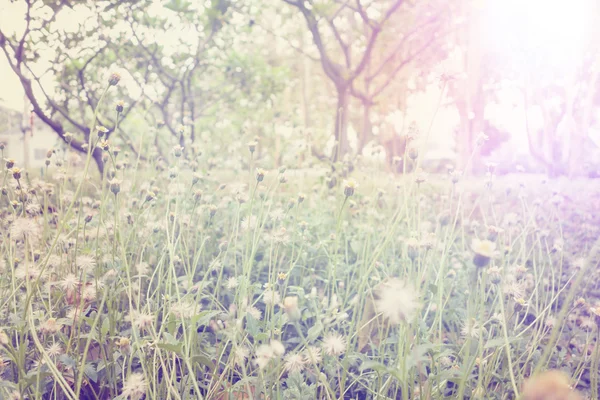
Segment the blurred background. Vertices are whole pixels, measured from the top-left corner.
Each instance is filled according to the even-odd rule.
[[[84,153],[94,110],[112,72],[121,74],[121,82],[99,109],[98,124],[109,129],[110,142],[144,160],[159,160],[175,145],[182,145],[187,158],[202,156],[218,159],[220,168],[240,168],[244,161],[230,156],[254,141],[259,141],[261,165],[274,168],[284,164],[298,169],[359,158],[380,165],[383,170],[399,172],[409,150],[417,151],[426,171],[445,171],[447,163],[472,173],[484,173],[492,164],[500,174],[521,171],[559,175],[596,177],[600,168],[600,56],[598,4],[593,0],[419,1],[393,0],[183,0],[153,1],[149,0],[49,1],[20,0],[2,2],[0,9],[0,142],[5,143],[5,156],[20,159],[29,168],[42,167],[49,147]],[[115,103],[124,100],[124,111],[117,125]],[[94,151],[96,164],[103,169],[100,150]]]

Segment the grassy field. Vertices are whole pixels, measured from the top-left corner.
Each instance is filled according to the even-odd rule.
[[[464,179],[460,173],[388,175],[372,167],[359,167],[349,177],[332,179],[326,170],[260,170],[257,162],[241,172],[210,169],[204,158],[190,164],[175,147],[164,169],[127,160],[123,154],[107,157],[107,176],[103,181],[86,179],[91,164],[74,166],[49,153],[50,172],[37,179],[20,170],[18,161],[5,160],[0,170],[2,179],[0,264],[2,381],[0,387],[4,399],[191,399],[355,399],[530,398],[546,390],[584,396],[598,399],[598,326],[600,319],[598,274],[600,186],[589,180],[545,180],[542,176],[524,175]],[[556,373],[534,381],[526,379],[550,369]],[[250,151],[238,156],[250,160]]]

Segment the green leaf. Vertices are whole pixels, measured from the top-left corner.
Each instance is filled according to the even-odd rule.
[[[75,360],[67,355],[65,354],[63,354],[59,356],[59,361],[67,366],[72,367],[70,368],[76,369],[77,365]]]
[[[211,359],[207,356],[203,355],[193,355],[189,360],[193,363],[197,363],[205,366],[214,371],[215,367],[215,366]]]
[[[86,364],[84,368],[84,373],[89,379],[95,383],[98,381],[98,374],[95,368],[92,364]]]
[[[101,336],[104,337],[108,334],[109,328],[109,320],[108,318],[104,318],[104,319],[101,326]]]
[[[167,332],[164,332],[163,336],[165,337],[166,341],[167,342],[160,342],[156,344],[157,347],[177,354],[180,355],[182,354],[182,348],[183,346],[181,342],[179,341],[172,335]]]
[[[182,353],[182,348],[181,344],[177,345],[172,344],[163,342],[160,342],[156,344],[158,348],[169,351],[175,353],[179,355]]]
[[[484,348],[484,349],[493,348],[505,345],[506,341],[503,337],[499,338],[495,338],[490,340],[485,343]],[[515,338],[508,338],[509,345],[510,344],[518,341],[521,339]]]
[[[385,365],[377,361],[371,361],[373,360],[369,361],[366,361],[362,363],[360,367],[360,371],[362,372],[366,370],[371,370],[375,371],[379,373],[388,372],[388,367]]]

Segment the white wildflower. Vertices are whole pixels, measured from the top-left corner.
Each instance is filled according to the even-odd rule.
[[[284,364],[284,368],[288,373],[301,372],[305,367],[305,357],[299,353],[289,353],[285,358]]]
[[[419,306],[415,289],[402,280],[394,278],[379,285],[374,294],[375,300],[375,310],[379,313],[393,325],[398,324],[402,321],[408,321],[412,320]]]
[[[141,400],[145,396],[148,386],[144,375],[140,373],[133,373],[128,376],[126,381],[124,382],[122,392],[122,396],[129,399],[134,400]]]
[[[323,349],[326,354],[333,356],[338,356],[342,354],[346,351],[346,340],[343,336],[338,333],[331,332],[324,337],[323,342]]]

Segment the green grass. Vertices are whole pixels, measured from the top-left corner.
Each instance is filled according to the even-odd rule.
[[[523,383],[535,370],[562,369],[580,391],[598,397],[597,297],[599,220],[596,214],[600,191],[586,181],[551,181],[543,185],[537,176],[498,177],[489,188],[482,179],[463,179],[454,185],[449,176],[431,176],[417,184],[415,174],[389,176],[374,166],[358,166],[352,176],[359,184],[351,196],[341,176],[334,186],[323,173],[303,170],[271,171],[258,183],[254,170],[227,171],[209,170],[206,158],[199,157],[196,172],[183,157],[170,156],[166,171],[128,159],[130,168],[115,168],[127,155],[107,158],[107,174],[116,174],[113,180],[84,179],[91,169],[89,156],[83,170],[64,162],[39,178],[13,177],[14,171],[2,166],[0,275],[1,311],[2,394],[9,398],[54,399],[101,399],[274,398],[293,399],[376,398],[412,399],[471,398],[510,399],[518,397]],[[249,152],[237,155],[254,168],[261,165]],[[552,193],[560,188],[568,197]]]

